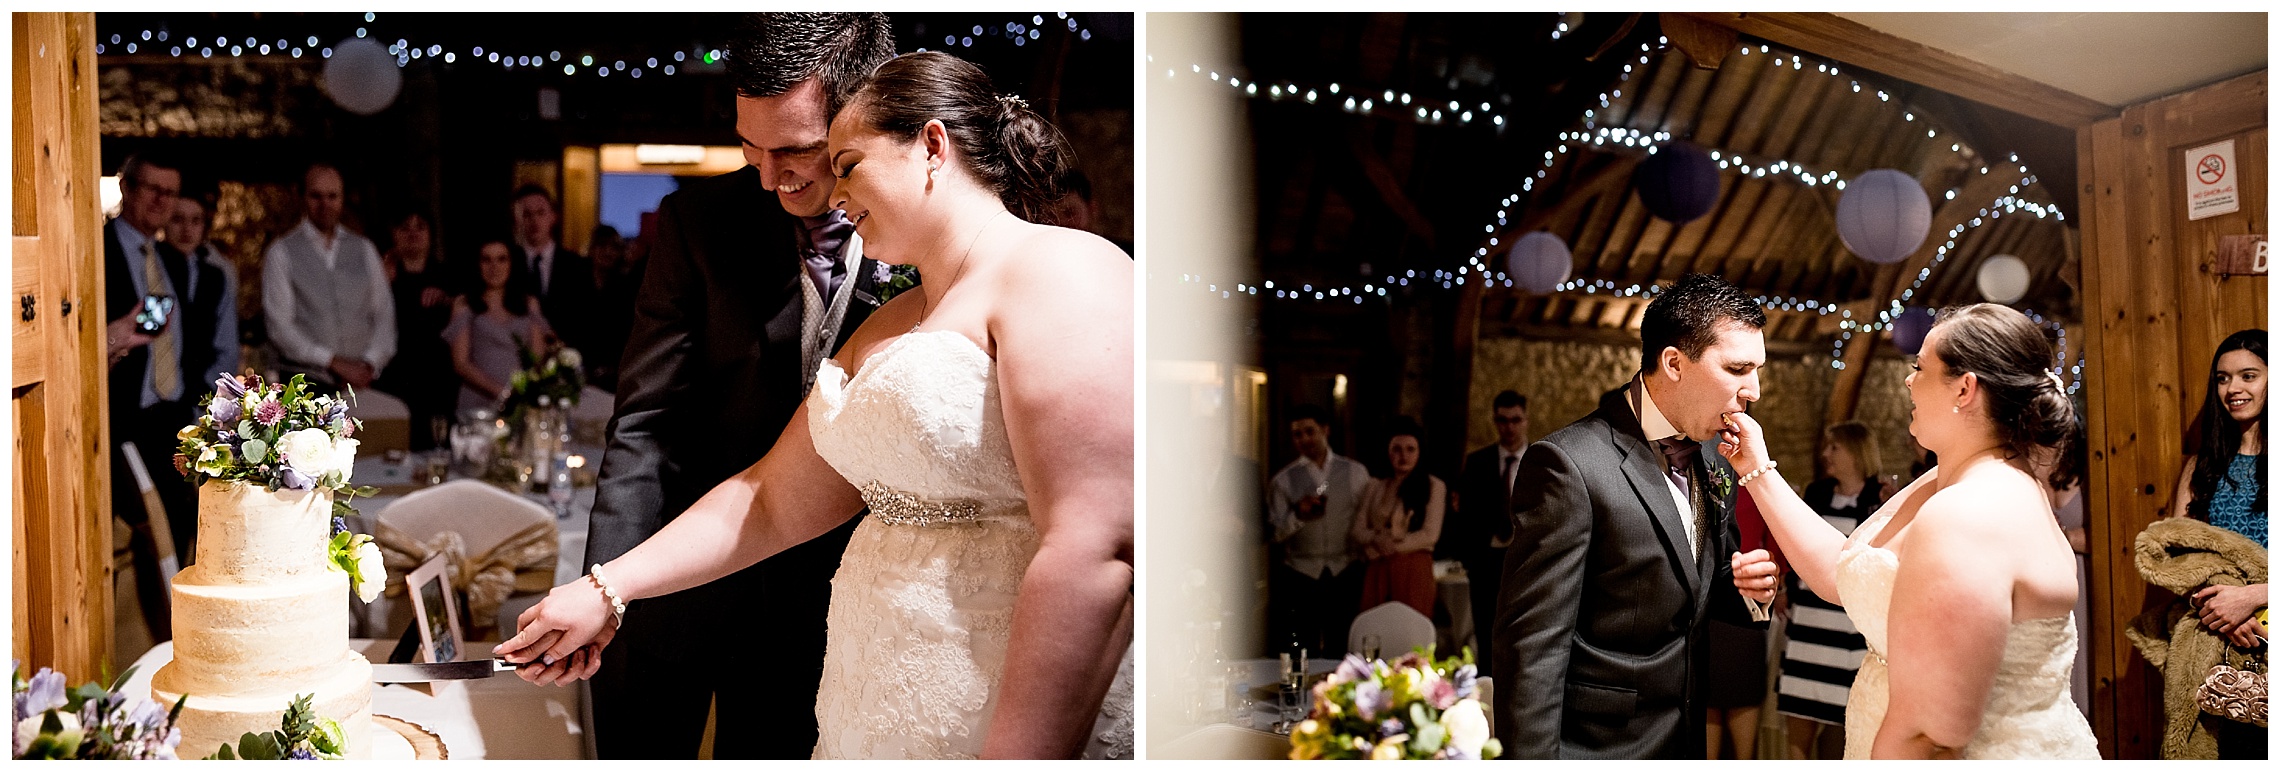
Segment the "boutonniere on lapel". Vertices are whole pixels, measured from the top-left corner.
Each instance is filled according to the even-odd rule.
[[[1733,495],[1734,487],[1734,480],[1729,470],[1721,467],[1711,469],[1713,482],[1721,499],[1730,499]]]
[[[910,265],[892,265],[882,262],[874,262],[873,280],[876,302],[882,305],[901,292],[918,285],[919,277],[917,267]]]

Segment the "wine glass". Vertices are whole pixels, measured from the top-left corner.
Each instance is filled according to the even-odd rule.
[[[548,500],[553,504],[557,519],[567,518],[570,513],[570,507],[574,491],[571,475],[566,456],[557,454],[551,466],[552,468],[547,491]]]
[[[1381,649],[1381,641],[1379,636],[1374,634],[1363,635],[1362,642],[1362,654],[1366,661],[1374,662],[1380,659]]]

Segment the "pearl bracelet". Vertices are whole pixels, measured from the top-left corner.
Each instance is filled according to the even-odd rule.
[[[1773,470],[1778,466],[1778,462],[1769,460],[1764,466],[1741,477],[1739,481],[1740,486],[1745,487],[1766,473]]]
[[[627,605],[607,582],[606,578],[603,574],[601,564],[597,563],[590,568],[589,577],[593,583],[602,593],[610,605],[614,625],[622,628],[624,615],[627,609]]]

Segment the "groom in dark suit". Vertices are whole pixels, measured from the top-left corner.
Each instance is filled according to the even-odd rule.
[[[1738,537],[1733,516],[1736,475],[1716,450],[1725,414],[1742,411],[1759,396],[1757,370],[1765,362],[1762,309],[1731,285],[1712,276],[1687,275],[1649,304],[1642,325],[1642,371],[1628,385],[1604,394],[1597,411],[1529,446],[1512,489],[1513,539],[1505,561],[1494,631],[1497,731],[1509,758],[1703,759],[1703,706],[1700,697],[1707,661],[1702,622],[1710,614],[1748,624],[1762,621],[1773,587],[1771,577],[1750,577],[1738,594],[1732,566]]]
[[[882,301],[883,265],[858,257],[861,239],[829,203],[835,182],[823,150],[830,118],[864,76],[894,53],[889,23],[883,14],[786,13],[754,15],[737,30],[728,62],[737,93],[737,129],[749,167],[686,185],[664,199],[628,342],[584,562],[595,565],[618,557],[649,537],[719,483],[758,461],[786,429],[819,365]],[[709,707],[717,712],[714,758],[808,758],[818,735],[813,702],[821,675],[830,584],[858,517],[827,534],[716,582],[658,598],[633,601],[593,680],[597,748],[601,758],[696,758]]]

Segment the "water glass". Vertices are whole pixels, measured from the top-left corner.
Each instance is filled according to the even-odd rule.
[[[547,488],[548,499],[553,505],[557,519],[567,518],[570,513],[574,490],[571,473],[565,456],[557,455],[551,466],[552,470]]]
[[[1369,634],[1362,637],[1362,654],[1365,660],[1374,662],[1380,659],[1381,642],[1379,635]]]

